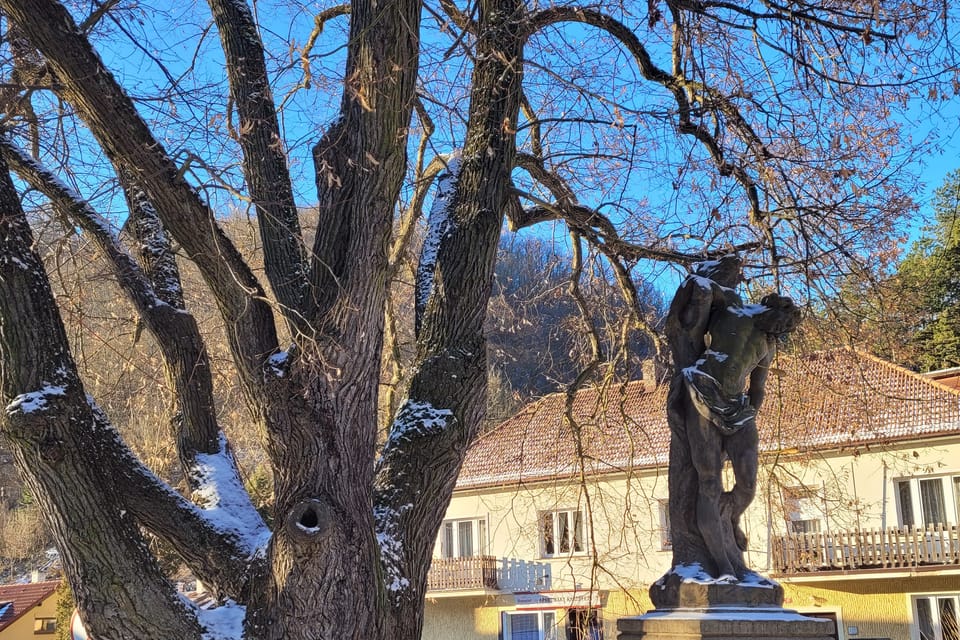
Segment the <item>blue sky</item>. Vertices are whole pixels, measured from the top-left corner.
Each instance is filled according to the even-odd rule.
[[[236,163],[237,148],[224,134],[224,122],[214,111],[222,108],[223,77],[222,56],[215,32],[206,30],[210,15],[202,2],[177,1],[169,3],[161,14],[146,5],[126,17],[137,16],[141,19],[123,21],[131,37],[114,39],[110,48],[100,48],[106,62],[133,95],[144,97],[171,83],[156,63],[161,60],[193,97],[210,100],[196,108],[195,121],[201,125],[185,141],[181,132],[156,129],[170,149],[196,150],[218,163]],[[343,43],[347,20],[339,17],[329,23],[313,49],[314,86],[287,95],[282,87],[293,87],[300,76],[299,60],[286,43],[290,40],[303,44],[312,26],[315,5],[259,2],[257,6],[267,47],[277,52],[271,62],[279,88],[274,98],[279,102],[289,97],[283,120],[299,204],[308,206],[315,201],[310,151],[321,127],[333,117],[339,96],[344,54]],[[903,116],[914,143],[929,139],[928,151],[903,168],[923,181],[913,194],[921,212],[903,225],[913,239],[930,215],[929,198],[948,172],[960,166],[960,96],[933,106],[920,100]],[[660,149],[645,148],[639,171],[650,171],[651,179],[638,185],[649,190],[648,197],[662,200],[648,209],[654,213],[678,206],[670,213],[672,229],[682,229],[683,206],[702,211],[718,196],[712,192],[693,204],[679,203],[669,191],[670,172],[680,165],[675,158],[667,158],[669,141]],[[597,54],[590,62],[619,70],[610,76],[611,95],[635,90],[644,83],[635,77],[632,62],[616,51],[594,52],[597,42],[581,29],[565,32],[564,37],[583,40],[581,47],[556,59],[566,71],[577,72],[576,59],[582,53]],[[603,175],[583,183],[586,203],[626,197],[626,202],[637,202],[646,196],[637,194],[638,182],[624,179],[620,193],[607,188]],[[470,71],[467,63],[425,56],[422,62],[425,74],[434,73],[452,78]],[[147,100],[140,104],[147,117],[161,123],[170,120],[174,102]],[[194,178],[209,183],[204,192],[213,203],[227,205],[237,202],[199,168]],[[544,225],[534,231],[539,236],[556,238],[559,250],[566,246],[566,234],[560,225]],[[451,40],[429,17],[424,19],[426,38]],[[669,282],[676,278],[676,270],[661,265],[651,276]],[[569,142],[576,145],[605,133],[603,129],[592,129]],[[121,203],[106,193],[100,201],[123,216]],[[648,92],[636,96],[641,106],[662,104]],[[464,96],[453,89],[439,97],[452,103]],[[235,165],[224,177],[236,184],[240,181]],[[598,117],[614,117],[613,109],[602,104]],[[447,131],[447,138],[457,138],[456,125]],[[604,210],[610,215],[622,215],[616,206]],[[198,42],[190,37],[205,31],[206,35]],[[643,126],[640,115],[631,126]],[[730,190],[730,179],[720,189]],[[451,150],[438,145],[438,153]]]

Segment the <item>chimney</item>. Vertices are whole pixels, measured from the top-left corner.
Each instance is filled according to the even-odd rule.
[[[35,569],[31,571],[31,583],[36,583],[40,582],[40,571],[36,569]]]

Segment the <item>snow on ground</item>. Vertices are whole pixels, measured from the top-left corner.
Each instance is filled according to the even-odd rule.
[[[246,607],[238,604],[228,599],[225,603],[215,608],[195,610],[200,623],[204,628],[203,640],[239,640],[243,634],[243,624],[246,614]]]

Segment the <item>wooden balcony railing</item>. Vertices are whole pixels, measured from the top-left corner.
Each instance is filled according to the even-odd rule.
[[[775,571],[786,574],[826,571],[893,568],[960,564],[960,533],[957,526],[936,525],[927,527],[835,531],[828,533],[806,533],[778,536],[773,539],[773,558]]]
[[[479,556],[463,558],[434,558],[428,573],[427,586],[427,591],[444,591],[490,589],[497,589],[497,558],[492,556]]]

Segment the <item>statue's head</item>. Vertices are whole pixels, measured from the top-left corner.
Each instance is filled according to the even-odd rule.
[[[795,330],[799,324],[802,316],[802,310],[788,297],[772,293],[762,297],[761,305],[768,309],[757,316],[756,325],[762,330],[777,337],[781,337]]]
[[[695,275],[709,279],[725,287],[734,288],[741,282],[742,261],[737,254],[727,254],[716,260],[707,261],[696,263],[691,267],[691,272]]]

